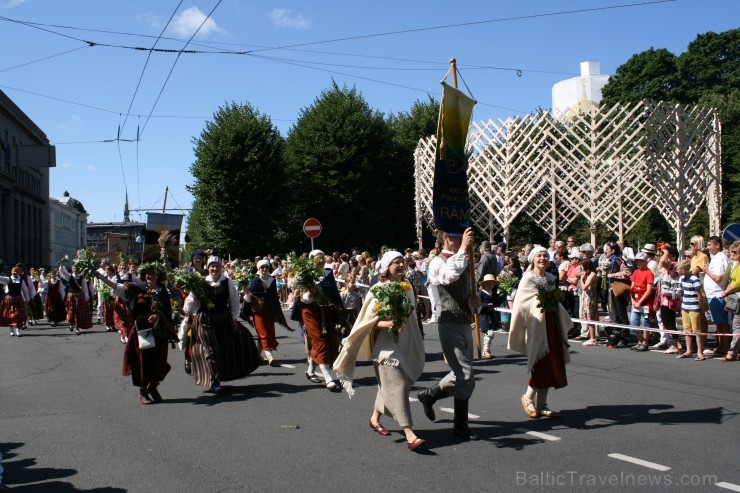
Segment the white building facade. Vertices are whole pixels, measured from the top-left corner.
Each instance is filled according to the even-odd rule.
[[[62,198],[49,198],[50,212],[50,263],[55,264],[66,255],[71,259],[75,258],[76,252],[86,246],[86,232],[88,214],[81,202],[70,196],[66,190]]]

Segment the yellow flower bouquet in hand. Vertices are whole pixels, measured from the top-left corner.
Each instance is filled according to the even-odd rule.
[[[412,306],[406,293],[412,289],[407,281],[396,282],[378,283],[371,288],[371,292],[376,301],[373,306],[373,310],[377,313],[379,317],[387,319],[392,322],[391,332],[393,333],[394,342],[398,342],[399,333],[403,331],[402,325],[407,319],[412,310]]]

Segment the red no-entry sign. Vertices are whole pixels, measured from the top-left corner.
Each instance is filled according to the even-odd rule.
[[[317,219],[313,218],[309,218],[304,222],[303,227],[303,231],[308,237],[312,239],[318,237],[320,234],[322,229],[321,224]]]

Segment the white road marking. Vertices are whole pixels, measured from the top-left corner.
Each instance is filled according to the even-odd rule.
[[[418,402],[418,399],[410,396],[409,398],[409,402]]]
[[[454,409],[445,407],[441,407],[440,410],[451,414],[454,414]],[[480,416],[468,413],[468,418],[471,419],[478,419],[481,417]]]
[[[279,364],[279,366],[284,368],[295,369],[296,367],[296,366],[288,364]]]
[[[617,453],[608,454],[608,458],[609,457],[643,466],[649,468],[654,469],[660,471],[667,471],[671,469],[670,467],[651,462]]]
[[[718,482],[720,483],[716,483],[716,486],[734,491],[739,492],[740,492],[740,485],[737,485],[732,483],[722,482]]]
[[[527,434],[544,440],[551,441],[558,441],[562,438],[551,435],[539,432],[529,430],[522,428],[516,428],[514,431]]]

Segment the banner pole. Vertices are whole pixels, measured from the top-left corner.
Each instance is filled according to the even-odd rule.
[[[475,266],[475,260],[474,256],[473,245],[471,244],[468,248],[467,252],[471,273],[471,285],[473,299],[478,298],[477,291],[477,284]],[[473,314],[474,320],[475,340],[477,349],[478,359],[482,359],[482,349],[478,310],[475,306],[479,303],[474,303],[474,312]],[[450,68],[452,76],[453,87],[458,90],[456,60],[455,58],[450,58]]]

